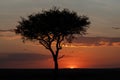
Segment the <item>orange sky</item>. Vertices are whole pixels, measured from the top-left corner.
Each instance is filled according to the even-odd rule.
[[[87,15],[90,19],[91,23],[90,27],[87,31],[88,33],[85,37],[79,38],[73,42],[73,45],[69,44],[69,46],[64,45],[63,49],[60,51],[60,55],[65,55],[65,57],[59,60],[59,67],[62,68],[68,68],[72,67],[79,68],[120,68],[120,25],[120,17],[119,19],[120,11],[120,5],[119,7],[120,0],[34,0],[36,1],[30,0],[1,0],[0,3],[0,55],[0,68],[53,68],[53,61],[50,53],[45,48],[40,45],[36,43],[27,42],[26,44],[22,43],[22,41],[19,36],[16,35],[8,29],[14,29],[18,23],[18,20],[19,22],[21,16],[25,17],[33,13],[36,13],[41,12],[42,9],[48,9],[53,7],[51,6],[57,6],[61,8],[67,8],[76,12],[81,15]],[[3,31],[6,30],[8,31]]]
[[[86,38],[89,39],[85,45],[85,40],[80,43],[78,41],[77,43],[73,42],[72,44],[67,44],[67,43],[62,47],[64,48],[60,51],[60,55],[58,56],[65,55],[64,57],[59,60],[59,68],[68,68],[72,67],[77,68],[119,68],[120,66],[120,60],[119,62],[120,56],[120,45],[119,38],[106,38],[105,40],[104,36],[102,39],[98,37],[95,41],[91,41],[91,43],[89,40],[90,40],[93,38],[89,37]],[[49,51],[47,50],[42,46],[37,43],[26,42],[25,44],[23,43],[19,36],[15,35],[11,31],[11,35],[10,32],[4,33],[5,37],[0,37],[0,68],[38,68],[52,68],[54,67],[52,57]],[[97,40],[99,42],[99,46],[97,42]],[[79,40],[83,40],[82,38]],[[88,42],[89,41],[90,42],[89,44]],[[105,41],[107,40],[108,42]]]

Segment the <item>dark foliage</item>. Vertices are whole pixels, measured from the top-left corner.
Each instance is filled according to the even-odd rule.
[[[16,34],[21,34],[23,37],[23,41],[29,40],[34,41],[39,41],[39,43],[43,45],[46,49],[50,50],[50,52],[51,52],[56,65],[58,68],[57,62],[59,50],[63,48],[62,47],[61,42],[66,39],[68,42],[72,42],[71,41],[73,37],[73,34],[78,34],[83,35],[85,34],[89,24],[90,24],[89,18],[86,16],[78,16],[76,12],[72,11],[70,11],[67,9],[65,9],[61,10],[55,7],[56,8],[51,9],[47,11],[43,11],[39,13],[35,14],[29,15],[27,19],[23,18],[22,19],[19,23],[19,25],[15,28],[18,28],[14,31],[16,31]],[[55,42],[56,50],[55,52],[52,48],[52,46],[51,48],[53,42]]]

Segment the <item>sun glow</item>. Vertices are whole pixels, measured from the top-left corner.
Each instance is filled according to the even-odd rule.
[[[68,68],[73,69],[77,68],[77,66],[75,65],[71,65],[69,66],[68,67]]]
[[[74,66],[70,66],[70,69],[74,69],[75,67]]]

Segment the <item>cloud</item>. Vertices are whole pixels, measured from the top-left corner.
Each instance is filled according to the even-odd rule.
[[[7,66],[11,66],[12,63],[14,63],[13,68],[15,65],[16,64],[20,64],[18,65],[23,64],[28,64],[36,61],[40,61],[45,60],[50,58],[50,56],[48,55],[39,54],[33,53],[11,53],[11,54],[0,56],[0,67]]]
[[[42,60],[50,58],[50,56],[41,54],[31,53],[16,53],[12,54],[13,53],[0,57],[0,64],[1,62],[10,61],[31,61],[38,60]]]
[[[8,30],[0,30],[0,37],[10,37],[14,36],[14,33]]]
[[[74,38],[72,45],[68,45],[67,43],[63,46],[69,46],[73,47],[78,46],[120,46],[120,37],[79,37],[75,39]],[[12,40],[21,39],[21,36],[20,35],[16,35],[14,32],[14,30],[10,29],[12,30],[0,30],[0,38],[7,39],[8,40]]]
[[[0,30],[0,32],[14,32],[14,29],[9,29],[7,30]]]
[[[112,28],[117,30],[120,29],[119,27],[112,27]]]
[[[0,30],[0,38],[8,40],[12,40],[19,39],[22,37],[20,36],[15,34],[14,29],[11,29],[7,30]]]
[[[63,47],[82,47],[95,46],[120,46],[120,38],[118,37],[77,37],[79,38],[75,38],[72,42],[73,43],[65,43],[67,42],[63,43]]]
[[[115,37],[80,37],[78,38],[73,40],[73,45],[80,46],[120,46],[120,38],[118,37],[113,38]]]

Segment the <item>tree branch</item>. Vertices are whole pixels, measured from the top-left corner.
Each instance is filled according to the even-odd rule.
[[[48,43],[44,40],[39,40],[39,43],[43,45],[46,49],[49,49]]]

